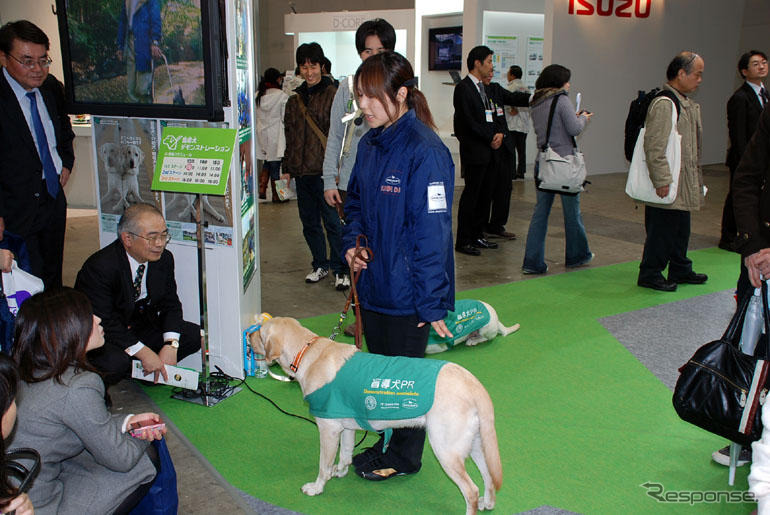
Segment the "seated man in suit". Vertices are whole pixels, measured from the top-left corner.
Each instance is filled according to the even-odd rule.
[[[176,365],[178,361],[201,349],[200,326],[182,320],[182,306],[177,295],[173,256],[165,247],[170,239],[163,215],[154,207],[147,204],[136,204],[126,209],[118,224],[118,239],[88,258],[78,273],[75,288],[85,293],[92,302],[94,314],[101,318],[106,344],[101,348],[88,353],[88,361],[103,373],[105,384],[109,386],[130,375],[132,359],[139,359],[147,373],[155,373],[155,382],[160,372],[167,380],[165,365]]]

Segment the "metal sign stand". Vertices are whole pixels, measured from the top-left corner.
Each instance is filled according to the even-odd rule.
[[[197,197],[196,220],[198,246],[197,250],[199,299],[201,338],[201,364],[202,368],[197,395],[193,396],[182,392],[173,395],[172,398],[183,400],[210,407],[239,392],[242,388],[227,389],[225,393],[213,395],[210,378],[209,343],[207,324],[208,317],[207,304],[205,253],[205,228],[209,224],[204,221],[203,200],[203,195],[198,192]]]

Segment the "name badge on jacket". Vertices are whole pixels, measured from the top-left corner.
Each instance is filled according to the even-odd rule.
[[[486,122],[493,122],[493,111],[490,109],[486,109],[485,112]]]

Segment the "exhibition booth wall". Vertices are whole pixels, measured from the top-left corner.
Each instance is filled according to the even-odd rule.
[[[630,102],[639,90],[647,90],[665,83],[666,66],[678,52],[685,50],[696,51],[706,61],[703,83],[693,97],[701,106],[703,123],[702,163],[724,162],[727,147],[726,104],[735,87],[736,62],[744,49],[739,48],[745,3],[695,0],[660,1],[654,0],[615,1],[613,11],[600,13],[596,1],[552,0],[545,3],[545,59],[547,63],[563,64],[572,70],[571,90],[573,99],[577,91],[582,93],[584,108],[596,113],[579,141],[584,152],[589,173],[607,173],[627,170],[628,164],[623,155],[624,124]],[[649,14],[643,17],[636,15],[635,6],[640,5],[640,12]],[[605,0],[602,4],[604,10],[614,2]],[[627,3],[630,9],[617,11]]]

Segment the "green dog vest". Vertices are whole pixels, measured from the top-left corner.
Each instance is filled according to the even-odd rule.
[[[333,380],[305,397],[310,406],[310,414],[320,418],[353,418],[362,429],[375,431],[368,422],[372,420],[393,420],[413,418],[425,415],[433,405],[436,380],[439,370],[448,362],[439,360],[402,357],[398,356],[393,357],[367,353],[357,352],[343,365]],[[392,429],[385,429],[385,450],[392,434]]]
[[[455,311],[449,311],[444,320],[447,327],[454,337],[449,338],[441,338],[432,327],[429,336],[428,345],[444,344],[449,348],[453,347],[456,340],[463,336],[467,336],[488,324],[490,320],[490,315],[487,309],[481,301],[468,299],[464,299],[455,301]]]

